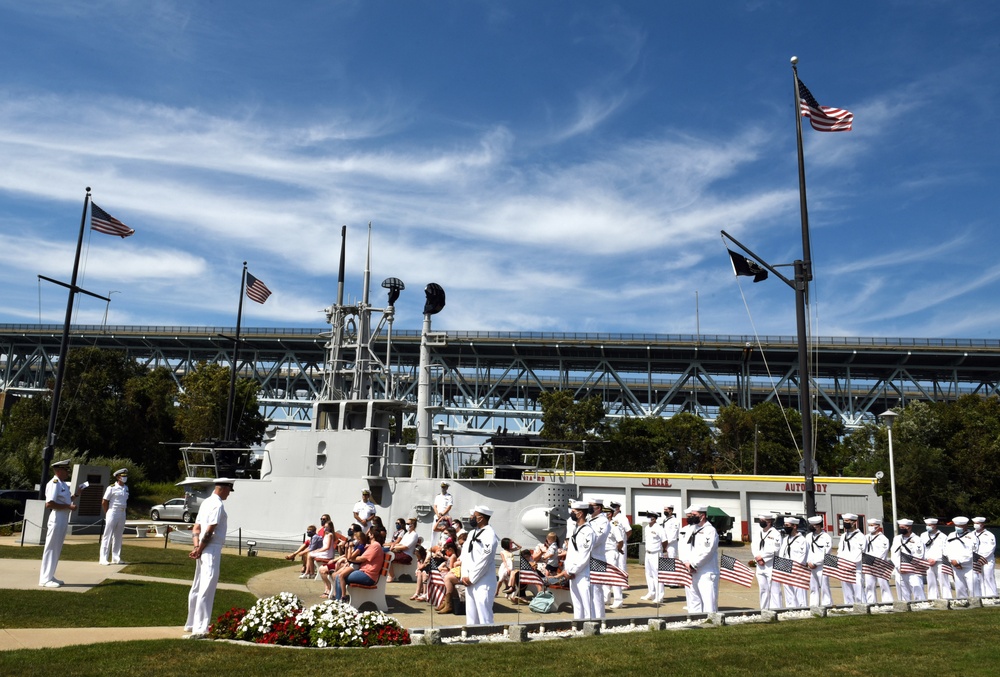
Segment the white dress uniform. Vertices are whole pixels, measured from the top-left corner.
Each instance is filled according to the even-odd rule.
[[[201,525],[203,534],[209,525],[216,525],[210,541],[205,547],[196,562],[194,578],[189,594],[188,602],[189,606],[185,629],[194,634],[206,634],[211,621],[214,597],[219,577],[222,550],[227,533],[228,518],[223,501],[217,494],[213,493],[202,502],[196,522]]]
[[[807,564],[811,566],[811,575],[809,601],[811,606],[829,606],[833,604],[829,578],[823,574],[823,564],[825,555],[832,551],[832,537],[825,531],[805,535],[807,545]]]
[[[687,610],[689,614],[700,613],[715,613],[718,609],[719,567],[718,544],[719,540],[717,530],[707,520],[703,525],[687,526],[681,529],[679,539],[679,559],[692,567],[692,586],[685,588],[687,599]]]
[[[51,509],[48,518],[46,535],[39,580],[39,586],[44,586],[53,581],[61,586],[61,581],[55,578],[56,571],[67,531],[70,514],[71,510],[59,509]],[[50,502],[65,505],[73,504],[72,495],[68,484],[54,476],[46,485],[45,496],[46,503]]]
[[[766,529],[762,528],[760,537],[752,543],[752,555],[754,559],[761,558],[764,564],[757,563],[756,576],[759,589],[759,603],[761,609],[781,609],[781,587],[779,583],[772,581],[772,564],[774,555],[778,553],[781,542],[781,535],[773,526]]]
[[[985,529],[985,518],[974,518],[977,527],[975,533],[979,540],[977,553],[986,560],[980,579],[981,595],[985,597],[997,596],[997,589],[995,573],[995,561],[996,539],[993,533]]]
[[[903,574],[900,569],[901,565],[901,556],[904,554],[919,558],[924,558],[924,547],[919,538],[911,533],[905,536],[898,534],[894,537],[891,548],[891,558],[895,568],[896,585],[899,601],[925,601],[922,579],[921,574]]]
[[[669,517],[665,517],[662,522],[662,528],[666,545],[666,556],[674,558],[678,558],[678,546],[679,534],[681,526],[680,519],[675,515],[670,515]]]
[[[446,510],[454,505],[453,497],[450,493],[445,492],[435,496],[433,503],[435,514],[439,516],[445,513]],[[447,515],[451,515],[450,510]]]
[[[376,507],[373,502],[361,500],[356,503],[353,508],[353,513],[357,515],[360,524],[364,530],[367,530],[370,525],[371,518],[376,514]]]
[[[837,557],[852,563],[855,568],[855,580],[854,584],[842,582],[844,604],[863,603],[863,588],[861,582],[861,562],[865,539],[859,530],[855,529],[850,531],[846,531],[841,535]]]
[[[876,603],[876,586],[881,591],[881,603],[893,603],[893,597],[888,580],[871,575],[866,573],[863,577],[865,600],[870,604]],[[880,559],[888,560],[890,543],[882,531],[878,530],[873,534],[869,534],[866,539],[864,552]]]
[[[129,495],[128,486],[116,481],[107,487],[103,496],[103,500],[108,502],[108,507],[105,517],[105,523],[100,546],[99,560],[101,564],[106,565],[110,563],[119,564],[121,560],[121,548],[126,516],[126,508]]]
[[[980,596],[978,580],[973,568],[973,554],[977,551],[978,543],[973,532],[963,529],[960,533],[959,528],[968,523],[967,518],[956,518],[952,521],[956,524],[956,531],[949,536],[945,548],[945,556],[952,564],[954,570],[955,598],[961,598],[976,597]],[[958,520],[965,520],[964,524]]]
[[[606,545],[610,528],[610,522],[603,511],[590,519],[589,523],[595,534],[592,555],[595,559],[606,562]],[[606,618],[604,601],[605,597],[604,585],[591,585],[593,619],[602,619]]]
[[[625,533],[620,523],[611,519],[609,523],[609,528],[605,548],[605,561],[624,571],[625,569]],[[623,602],[623,590],[622,586],[605,586],[605,601],[609,592],[613,596],[614,604],[616,608],[621,606]],[[618,547],[620,543],[622,549],[619,553]]]
[[[497,587],[496,571],[494,563],[499,543],[497,536],[493,528],[487,524],[486,527],[473,529],[466,541],[461,555],[462,567],[462,578],[469,578],[470,584],[466,588],[466,611],[467,623],[471,625],[482,624],[492,624],[494,620],[493,605]]]
[[[807,564],[808,550],[808,543],[804,535],[797,533],[783,535],[780,550],[780,556],[802,565]],[[784,604],[786,608],[802,608],[808,605],[808,591],[803,588],[799,588],[787,585],[781,585],[784,597]]]
[[[589,523],[575,526],[565,545],[566,553],[564,566],[567,574],[572,575],[569,585],[575,620],[586,620],[594,617],[590,581],[590,558],[594,548],[595,533]]]
[[[642,599],[658,602],[662,601],[664,593],[664,585],[658,581],[658,558],[663,552],[663,546],[665,542],[665,536],[661,524],[654,523],[646,526],[643,531],[645,553],[644,566],[647,588],[647,593]]]
[[[927,599],[931,600],[938,599],[952,599],[951,578],[942,572],[942,564],[945,559],[945,547],[947,540],[947,536],[937,529],[937,519],[925,520],[928,529],[920,536],[924,549],[925,559],[934,562],[927,571]]]

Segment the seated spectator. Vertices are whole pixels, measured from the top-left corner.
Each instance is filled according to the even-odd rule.
[[[560,563],[560,552],[559,548],[558,537],[555,532],[549,532],[544,542],[539,544],[531,553],[531,561],[539,566],[544,565],[546,574],[551,575],[558,571]]]
[[[293,553],[285,556],[285,560],[293,560],[300,556],[302,559],[302,566],[300,572],[300,578],[312,578],[315,574],[312,561],[308,558],[308,553],[313,552],[322,547],[323,543],[323,537],[317,534],[317,528],[313,525],[308,525],[306,533],[306,537],[301,547]]]
[[[336,557],[336,534],[332,522],[328,521],[324,526],[325,533],[323,539],[321,547],[316,550],[306,554],[307,560],[307,567],[312,567],[320,576],[324,581],[327,588],[326,595],[329,591],[330,582],[324,575],[324,571],[327,567],[330,561]]]
[[[509,597],[511,592],[515,590],[516,572],[519,566],[519,562],[516,562],[513,553],[520,551],[521,547],[511,539],[502,537],[501,542],[500,555],[501,561],[498,572],[498,579],[501,585],[498,588],[497,595],[501,592],[505,593]]]
[[[443,552],[445,559],[438,567],[439,571],[443,574],[445,593],[444,599],[436,609],[439,613],[450,613],[452,610],[452,598],[456,585],[461,581],[461,563],[459,558],[460,550],[455,542],[447,542],[443,548]]]
[[[357,550],[351,552],[347,557],[350,564],[357,565],[357,569],[342,567],[336,574],[334,581],[334,599],[341,601],[349,584],[370,585],[375,585],[380,576],[385,554],[383,548],[384,532],[377,533],[375,539],[369,539],[368,535],[363,532],[358,532],[357,537],[359,542],[364,544],[364,549],[358,554]]]
[[[390,547],[397,544],[406,532],[406,521],[402,518],[398,518],[395,522],[395,527],[390,542]]]
[[[562,566],[562,562],[560,562],[560,566],[555,572],[543,577],[543,585],[547,588],[551,586],[562,587],[567,587],[569,579],[564,567]]]
[[[432,565],[429,553],[423,546],[418,544],[415,548],[414,556],[418,563],[415,577],[416,579],[416,588],[414,594],[410,599],[416,601],[427,601],[427,592],[426,587],[429,576],[429,572]]]
[[[417,521],[415,518],[411,518],[405,522],[405,533],[388,549],[395,554],[395,556],[390,566],[387,582],[392,582],[395,578],[395,568],[397,564],[402,565],[407,565],[412,563],[416,546],[418,545],[419,537],[416,531]]]

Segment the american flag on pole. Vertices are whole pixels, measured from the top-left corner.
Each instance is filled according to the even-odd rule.
[[[533,585],[543,586],[543,582],[541,577],[535,568],[533,568],[527,558],[522,554],[520,556],[518,577],[520,585]]]
[[[831,554],[826,554],[824,558],[822,575],[835,578],[845,583],[854,584],[857,582],[856,568],[855,563],[838,557]]]
[[[930,566],[929,562],[925,559],[913,556],[906,553],[900,553],[900,565],[899,570],[901,574],[905,574],[925,575]]]
[[[798,83],[801,115],[810,119],[810,124],[814,130],[824,132],[850,131],[852,129],[853,115],[850,111],[826,106],[822,107],[800,79]]]
[[[428,600],[434,607],[438,607],[444,600],[446,591],[444,581],[443,574],[436,569],[432,569],[430,573],[427,589]]]
[[[591,557],[589,566],[591,583],[597,585],[602,585],[628,587],[628,577],[627,573],[611,564]]]
[[[888,561],[874,556],[867,553],[862,553],[862,574],[869,575],[879,578],[889,580],[894,570],[894,565]]]
[[[104,234],[117,236],[124,238],[133,235],[135,231],[127,226],[123,223],[109,214],[92,202],[91,205],[91,229]]]
[[[809,569],[803,565],[799,563],[789,559],[775,555],[772,562],[772,579],[787,586],[809,590],[811,577]]]
[[[260,280],[247,271],[246,290],[246,294],[248,298],[260,304],[264,303],[272,293],[270,289]]]
[[[675,558],[666,557],[661,555],[658,559],[658,569],[657,578],[659,582],[665,585],[677,585],[687,587],[691,587],[693,582],[689,567],[679,560]]]
[[[987,562],[986,558],[981,555],[974,553],[973,558],[973,568],[975,573],[979,574],[983,574],[983,567]]]
[[[720,578],[748,588],[752,586],[754,578],[754,573],[741,561],[729,555],[722,555],[720,561]]]

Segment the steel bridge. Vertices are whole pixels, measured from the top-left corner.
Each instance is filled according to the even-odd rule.
[[[610,417],[668,416],[686,410],[712,421],[721,405],[737,404],[747,408],[767,400],[798,408],[798,363],[795,337],[779,336],[689,335],[448,331],[434,334],[431,372],[436,425],[455,433],[490,434],[499,428],[518,433],[537,433],[541,425],[540,393],[566,389],[579,399],[599,394]],[[951,401],[964,394],[995,395],[1000,384],[1000,340],[821,337],[812,339],[814,409],[840,419],[849,427],[871,420],[885,409],[915,401]],[[267,417],[277,425],[308,425],[312,401],[321,393],[327,329],[243,328],[238,372],[262,384],[261,402]],[[178,382],[201,361],[232,366],[232,327],[110,326],[72,326],[70,346],[120,350],[144,366],[168,368]],[[0,325],[0,399],[46,392],[52,381],[62,330],[60,325]],[[381,394],[416,401],[420,332],[393,330],[390,357],[392,379],[375,384]],[[375,343],[387,355],[384,337]]]

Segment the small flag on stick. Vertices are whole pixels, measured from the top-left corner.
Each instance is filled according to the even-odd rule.
[[[862,573],[886,580],[890,579],[894,570],[894,565],[888,561],[874,556],[867,553],[862,554]]]
[[[744,587],[751,587],[754,579],[754,574],[747,565],[743,564],[743,562],[729,555],[722,555],[720,561],[720,578],[735,583]]]
[[[611,564],[592,557],[590,560],[590,579],[592,584],[613,586],[628,587],[628,577],[627,573]]]
[[[524,554],[521,554],[519,563],[518,576],[520,585],[534,585],[543,586],[543,581],[537,570],[533,567]]]
[[[925,575],[930,566],[929,562],[925,559],[913,556],[906,553],[900,553],[900,573],[906,575]]]
[[[857,583],[857,575],[855,563],[827,553],[824,557],[824,566],[822,574],[826,576],[835,578],[845,583],[853,584]]]
[[[691,573],[687,565],[675,558],[666,557],[661,555],[658,559],[658,569],[657,578],[659,582],[665,585],[677,585],[687,587],[691,587],[693,584]]]
[[[775,555],[772,564],[772,576],[774,580],[788,586],[807,590],[810,589],[810,572],[808,568],[801,564],[789,559]]]
[[[438,607],[444,600],[446,590],[442,573],[436,569],[432,569],[430,573],[427,589],[428,600],[434,607]]]

